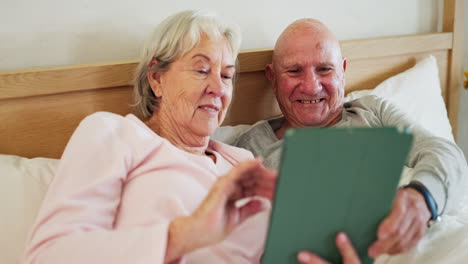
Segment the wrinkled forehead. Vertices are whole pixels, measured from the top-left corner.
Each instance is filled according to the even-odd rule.
[[[185,63],[190,64],[201,62],[215,65],[219,65],[224,68],[235,68],[236,60],[232,52],[231,46],[229,42],[226,38],[222,37],[216,38],[211,38],[208,36],[203,36],[197,44],[189,51],[180,57],[178,58]]]
[[[285,66],[285,65],[309,63],[318,64],[334,64],[338,65],[342,60],[341,50],[338,41],[333,37],[329,37],[325,34],[320,33],[300,34],[291,34],[275,47],[273,59],[274,64]]]

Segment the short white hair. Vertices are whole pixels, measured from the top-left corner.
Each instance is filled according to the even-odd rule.
[[[236,58],[239,51],[241,39],[239,30],[237,26],[228,25],[220,21],[214,14],[204,11],[191,11],[180,12],[168,17],[159,24],[146,42],[142,50],[140,61],[135,73],[133,85],[134,85],[134,106],[143,119],[147,120],[152,116],[158,105],[158,100],[151,88],[146,75],[150,72],[161,72],[167,70],[171,63],[191,50],[200,42],[202,35],[206,35],[210,39],[215,40],[223,37],[229,42],[233,56]],[[151,67],[151,60],[155,59],[159,62]]]

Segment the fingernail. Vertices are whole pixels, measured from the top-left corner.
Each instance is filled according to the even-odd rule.
[[[306,262],[310,261],[311,258],[309,254],[305,252],[300,252],[298,256],[298,260],[302,262]]]
[[[338,240],[342,243],[343,243],[347,242],[348,238],[346,234],[344,232],[340,232],[339,234],[338,232]]]

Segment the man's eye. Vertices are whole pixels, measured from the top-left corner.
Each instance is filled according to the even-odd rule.
[[[208,74],[209,73],[205,70],[198,70],[197,73],[204,75]]]
[[[321,67],[323,68],[319,68],[318,71],[323,73],[324,72],[328,72],[332,70],[332,68],[328,67]]]
[[[232,76],[228,75],[222,75],[222,78],[228,80],[232,79]]]
[[[298,73],[299,71],[299,69],[292,69],[287,71],[289,72],[287,73]]]

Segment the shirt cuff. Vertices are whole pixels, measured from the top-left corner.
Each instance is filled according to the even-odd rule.
[[[434,174],[430,172],[424,171],[420,171],[422,172],[418,172],[413,176],[412,181],[418,181],[424,185],[428,189],[430,193],[433,197],[437,204],[438,214],[441,215],[444,211],[446,206],[448,195],[446,187],[439,177]]]

